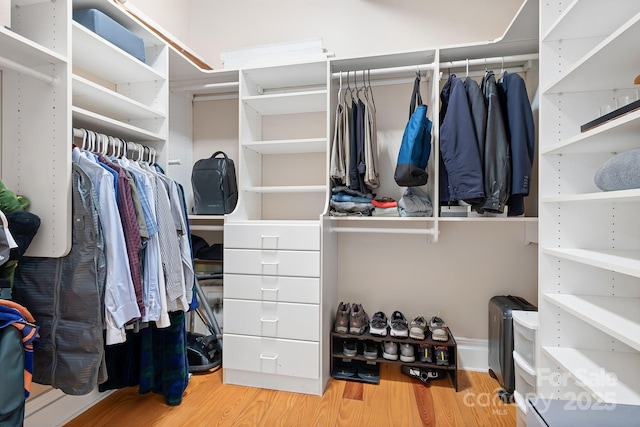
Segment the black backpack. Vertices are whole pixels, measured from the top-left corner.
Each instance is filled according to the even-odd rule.
[[[210,158],[198,160],[194,165],[192,171],[191,180],[194,198],[194,203],[193,212],[196,214],[213,215],[220,215],[229,213],[236,207],[238,195],[235,166],[233,161],[223,151],[217,151]],[[220,154],[224,157],[218,158]]]

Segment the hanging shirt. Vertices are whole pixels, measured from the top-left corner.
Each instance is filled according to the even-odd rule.
[[[94,156],[83,154],[77,147],[72,150],[72,160],[80,166],[90,178],[96,190],[98,201],[101,224],[103,231],[105,243],[105,252],[107,264],[104,298],[105,309],[106,341],[107,345],[125,342],[126,338],[124,326],[129,321],[140,317],[140,312],[138,308],[129,266],[124,235],[116,201],[113,175],[97,163]]]

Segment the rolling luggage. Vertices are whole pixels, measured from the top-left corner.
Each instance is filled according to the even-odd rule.
[[[489,302],[489,331],[488,335],[489,347],[489,374],[499,382],[503,389],[499,391],[499,397],[506,403],[512,402],[512,396],[515,389],[515,371],[513,355],[514,346],[512,310],[537,311],[538,308],[521,297],[506,295],[492,297]]]

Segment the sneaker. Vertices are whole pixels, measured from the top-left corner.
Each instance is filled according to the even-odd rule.
[[[341,333],[345,334],[349,332],[349,325],[351,310],[349,303],[340,302],[337,310],[335,324],[335,333]]]
[[[414,362],[415,360],[414,345],[410,343],[401,343],[400,346],[400,360],[404,362]]]
[[[367,359],[374,360],[378,358],[379,350],[378,343],[374,341],[370,340],[366,340],[364,344],[363,355],[364,358]]]
[[[433,316],[430,321],[429,328],[431,332],[433,340],[440,341],[444,342],[449,340],[448,331],[444,321],[438,316]]]
[[[353,357],[357,356],[357,344],[358,340],[354,338],[350,338],[343,341],[343,353],[344,355],[349,357]]]
[[[447,346],[437,345],[439,346],[435,346],[434,351],[437,366],[438,365],[449,365],[449,355],[448,348]]]
[[[411,377],[421,380],[423,383],[428,385],[432,379],[441,379],[446,377],[446,370],[429,368],[423,367],[416,367],[404,365],[400,368],[402,373]]]
[[[361,335],[365,333],[368,327],[369,323],[369,318],[367,314],[364,310],[361,304],[353,303],[351,309],[349,333],[356,335]]]
[[[384,358],[388,360],[397,360],[398,358],[398,346],[396,342],[390,342],[386,341],[381,344],[381,345],[383,352],[383,358]]]
[[[390,335],[396,337],[409,337],[408,325],[407,321],[404,315],[399,311],[394,311],[390,319],[390,323],[391,329]]]
[[[429,344],[424,344],[424,343],[419,345],[419,358],[420,362],[425,363],[433,363],[433,347]]]
[[[410,327],[409,334],[410,338],[421,340],[425,340],[425,331],[427,323],[425,319],[422,315],[418,315],[410,323]]]
[[[370,321],[370,332],[372,335],[383,336],[387,336],[387,328],[388,320],[384,312],[376,312],[373,316]]]

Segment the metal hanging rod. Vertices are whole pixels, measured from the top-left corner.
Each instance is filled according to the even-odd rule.
[[[454,61],[442,62],[438,65],[440,69],[453,68],[462,68],[470,66],[511,63],[525,63],[525,62],[538,59],[540,55],[536,54],[528,54],[508,56],[467,59]]]
[[[0,56],[0,68],[7,68],[12,70],[29,76],[49,84],[49,85],[54,86],[59,82],[57,77],[48,75],[44,73],[40,72],[21,64],[4,57]]]
[[[365,70],[347,71],[335,72],[331,74],[333,79],[340,78],[341,74],[344,79],[347,73],[352,73],[365,72],[369,75],[375,77],[381,76],[389,74],[396,74],[406,72],[418,72],[422,73],[423,71],[434,70],[434,63],[430,63],[428,64],[421,64],[408,66],[404,66],[384,68],[369,69]]]

